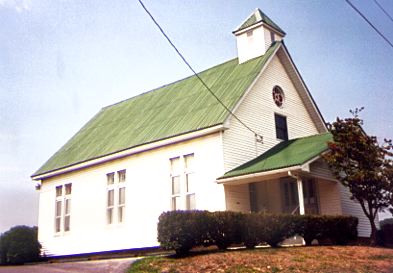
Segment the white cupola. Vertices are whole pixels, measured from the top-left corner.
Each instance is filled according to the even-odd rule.
[[[280,41],[285,37],[285,32],[266,15],[259,9],[257,8],[237,29],[232,32],[236,36],[238,53],[239,64],[251,59],[257,57],[264,55],[267,50],[271,45],[275,41]]]

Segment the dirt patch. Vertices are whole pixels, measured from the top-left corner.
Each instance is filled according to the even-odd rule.
[[[165,272],[169,273],[182,272],[187,272],[191,273],[196,272],[261,272],[321,272],[325,273],[334,272],[368,272],[389,273],[393,272],[393,249],[375,248],[360,246],[352,246],[340,247],[336,246],[328,247],[319,247],[293,247],[277,249],[268,248],[264,249],[201,253],[182,258],[168,257],[152,257],[141,260],[133,264],[129,272]]]

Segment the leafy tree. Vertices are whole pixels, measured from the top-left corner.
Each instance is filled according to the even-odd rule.
[[[19,226],[15,226],[8,231],[1,235],[0,240],[0,264],[22,264],[28,262],[38,261],[40,257],[41,246],[37,239],[38,231],[37,227]]]
[[[328,143],[330,150],[324,157],[337,178],[344,186],[348,187],[351,194],[351,199],[358,201],[371,226],[371,233],[370,237],[372,246],[376,243],[376,229],[375,221],[378,211],[382,211],[392,205],[393,197],[393,180],[392,141],[385,139],[383,144],[379,144],[375,136],[369,136],[362,130],[363,120],[359,118],[359,114],[364,108],[360,108],[350,112],[354,117],[342,119],[337,118],[335,122],[328,124],[328,128],[333,136],[333,142]]]

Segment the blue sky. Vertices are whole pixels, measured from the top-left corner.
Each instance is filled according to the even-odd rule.
[[[0,0],[0,233],[17,224],[37,225],[38,195],[29,176],[36,170],[94,115],[100,108],[187,76],[191,74],[170,47],[135,0],[74,0]],[[286,32],[285,42],[298,68],[320,109],[326,121],[332,121],[336,116],[347,117],[349,109],[364,106],[363,116],[367,132],[380,138],[393,137],[393,108],[391,102],[393,91],[393,50],[343,0],[323,1],[266,1],[160,1],[144,0],[146,5],[197,71],[202,70],[236,57],[236,42],[231,32],[256,8],[260,8]],[[393,24],[371,0],[351,0],[390,40],[393,40]],[[393,3],[389,0],[378,0],[389,13],[393,15]]]

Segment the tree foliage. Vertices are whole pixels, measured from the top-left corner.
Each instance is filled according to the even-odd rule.
[[[31,262],[38,261],[40,257],[41,246],[37,239],[38,231],[37,227],[19,226],[15,226],[8,231],[1,235],[0,240],[0,264],[22,264],[27,262]]]
[[[354,117],[342,119],[338,117],[335,122],[328,124],[328,128],[333,136],[333,141],[328,143],[330,150],[324,157],[339,181],[348,188],[351,194],[351,199],[356,200],[360,205],[365,215],[369,219],[372,231],[370,237],[372,245],[376,243],[376,229],[375,220],[378,212],[387,209],[393,202],[393,180],[392,141],[385,139],[383,143],[379,144],[375,136],[368,136],[362,128],[363,122],[359,117],[359,113],[363,108],[350,111]]]

